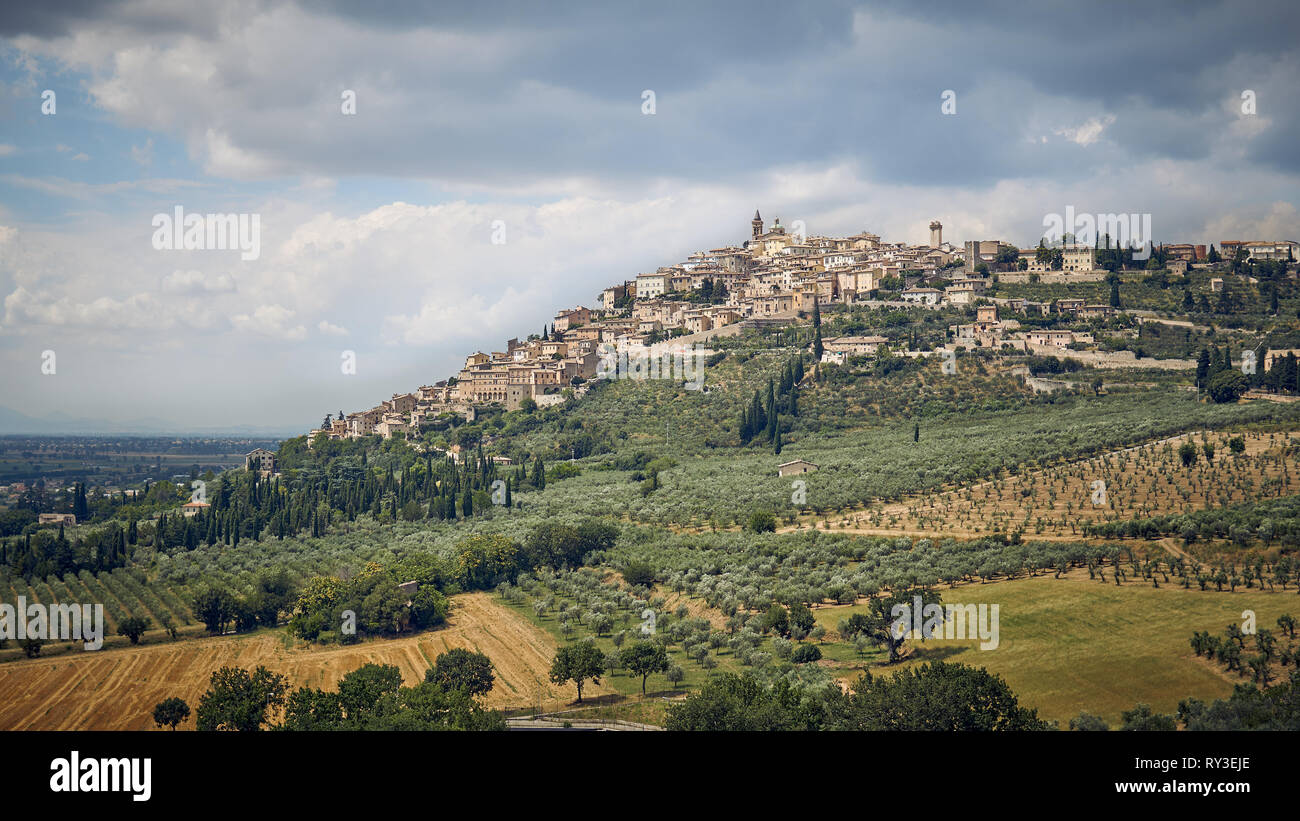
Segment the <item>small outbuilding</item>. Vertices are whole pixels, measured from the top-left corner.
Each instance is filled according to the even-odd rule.
[[[778,476],[782,477],[790,475],[802,474],[817,471],[819,466],[806,460],[798,459],[778,465]]]

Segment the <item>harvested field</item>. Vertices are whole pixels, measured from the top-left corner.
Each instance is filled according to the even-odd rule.
[[[289,677],[292,685],[331,689],[344,674],[368,662],[398,665],[408,686],[418,682],[437,655],[457,646],[482,652],[491,657],[497,676],[495,688],[483,700],[489,707],[558,707],[576,698],[576,687],[550,684],[547,676],[556,643],[549,635],[482,592],[454,596],[448,627],[420,635],[348,646],[312,647],[289,638],[283,629],[242,636],[207,638],[117,650],[11,662],[0,666],[0,730],[151,730],[153,705],[169,696],[180,696],[195,710],[212,672],[223,666],[264,667]],[[597,695],[614,691],[588,683],[584,694]]]

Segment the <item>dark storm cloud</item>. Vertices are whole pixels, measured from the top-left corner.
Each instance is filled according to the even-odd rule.
[[[117,3],[91,0],[50,0],[50,2],[23,2],[7,3],[0,7],[0,36],[11,37],[21,35],[44,37],[60,36],[69,33],[73,24],[99,19],[112,14]]]
[[[1286,138],[1300,121],[1294,100],[1298,6],[1293,3],[1168,2],[1160,3],[791,3],[762,1],[720,3],[531,3],[432,4],[405,2],[302,4],[303,12],[345,22],[362,39],[368,32],[393,37],[412,32],[501,39],[485,60],[441,60],[439,53],[379,50],[358,55],[341,48],[337,61],[295,69],[291,53],[317,44],[287,42],[284,68],[228,60],[211,81],[238,96],[239,107],[196,113],[190,137],[213,127],[235,146],[281,173],[401,175],[459,183],[515,184],[577,175],[624,183],[651,178],[686,177],[731,182],[772,166],[849,162],[883,183],[974,186],[1049,173],[1065,182],[1087,175],[1096,163],[1204,159],[1233,138],[1233,102],[1243,89],[1268,89],[1270,129],[1255,136],[1239,157],[1288,173],[1300,172],[1300,156]],[[38,35],[105,23],[144,33],[185,29],[201,38],[240,38],[239,26],[273,4],[238,6],[218,35],[212,32],[224,15],[201,6],[192,16],[124,3],[105,7],[72,5],[5,18],[4,25]],[[362,117],[340,129],[328,98],[336,85],[370,80]],[[1082,157],[1079,141],[1067,137],[1095,119],[1103,126]],[[939,94],[947,88],[957,92],[958,115],[941,116]],[[657,95],[657,114],[642,117],[640,94],[649,88]]]
[[[129,0],[35,0],[35,2],[8,2],[0,5],[0,37],[14,37],[26,35],[42,38],[66,36],[83,27],[105,25],[121,26],[131,31],[143,34],[164,33],[178,34],[184,33],[205,37],[215,36],[219,29],[216,4],[202,3],[134,3]],[[245,5],[250,10],[264,6],[259,0],[253,0]]]

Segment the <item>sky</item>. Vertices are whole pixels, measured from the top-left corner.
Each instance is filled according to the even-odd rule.
[[[1287,2],[1054,3],[993,2],[483,3],[448,10],[428,3],[126,2],[9,4],[0,11],[0,410],[37,419],[66,418],[189,431],[250,427],[304,432],[330,413],[354,411],[455,374],[467,354],[540,332],[559,308],[594,303],[601,288],[684,259],[691,252],[745,241],[754,209],[826,236],[871,230],[887,241],[925,242],[933,218],[944,223],[944,240],[994,239],[1036,245],[1049,214],[1150,214],[1155,242],[1217,243],[1226,239],[1300,239],[1298,6]],[[180,212],[256,217],[258,248],[159,248],[159,221]]]

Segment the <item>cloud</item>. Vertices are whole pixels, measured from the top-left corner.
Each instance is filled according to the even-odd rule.
[[[154,141],[152,137],[148,137],[143,145],[132,145],[130,151],[132,160],[142,167],[147,167],[151,165],[153,160]]]
[[[900,2],[819,4],[791,15],[787,4],[761,0],[686,8],[663,4],[634,12],[597,3],[514,4],[510,15],[471,6],[220,1],[181,11],[145,0],[4,14],[12,73],[7,91],[33,99],[57,77],[93,117],[90,131],[70,117],[16,119],[0,155],[23,154],[22,172],[0,176],[0,369],[25,374],[15,351],[29,340],[55,338],[71,362],[99,362],[76,383],[81,394],[115,398],[123,382],[139,386],[128,400],[218,422],[319,420],[322,406],[354,406],[454,373],[466,352],[539,330],[558,306],[593,302],[599,289],[705,249],[746,239],[754,209],[829,235],[871,230],[890,240],[925,241],[930,219],[941,219],[948,240],[1000,238],[1031,246],[1047,213],[1150,213],[1161,242],[1299,237],[1300,111],[1291,93],[1300,70],[1296,7],[1262,2],[1247,16],[1226,1],[1126,8],[1126,25],[1097,27],[1092,8],[1066,4],[1028,15],[1010,0],[992,0],[992,13],[942,0],[920,10]],[[152,250],[150,217],[183,202],[186,211],[260,213],[262,258]],[[344,336],[366,364],[359,376],[341,379],[336,342]],[[25,146],[53,144],[57,150],[28,165]],[[1241,112],[1241,90],[1257,91],[1258,114]],[[339,111],[343,89],[357,92],[357,115]],[[641,90],[656,91],[657,113],[641,115]],[[957,91],[956,115],[940,112],[943,89]],[[39,397],[32,384],[14,377],[14,395]],[[98,162],[51,162],[80,155],[94,146]],[[505,223],[506,244],[490,242],[496,220]]]
[[[1087,146],[1096,142],[1107,127],[1114,123],[1116,119],[1114,115],[1107,115],[1103,117],[1091,117],[1080,126],[1057,129],[1054,133],[1059,136],[1063,136],[1068,140],[1082,146]]]
[[[1270,134],[1291,134],[1300,114],[1286,102],[1295,75],[1296,43],[1281,32],[1293,30],[1300,14],[1285,3],[1263,3],[1246,16],[1227,2],[1201,2],[1195,15],[1176,14],[1177,5],[1157,4],[1129,14],[1159,27],[1158,39],[1142,26],[1106,27],[1063,5],[1044,15],[977,15],[957,4],[940,15],[890,2],[863,8],[832,2],[793,16],[777,3],[735,2],[703,10],[666,8],[631,16],[580,2],[539,14],[519,5],[506,17],[403,6],[368,14],[342,6],[311,7],[270,2],[214,4],[191,21],[165,13],[163,26],[131,4],[97,13],[68,14],[58,28],[32,23],[32,33],[14,38],[22,52],[89,76],[85,87],[93,103],[121,124],[175,138],[206,173],[237,179],[368,174],[427,179],[445,185],[558,185],[578,177],[631,186],[659,177],[734,179],[777,161],[831,162],[852,156],[875,173],[974,183],[1071,167],[1072,146],[1096,147],[1116,115],[1133,122],[1108,142],[1117,161],[1166,141],[1169,127],[1221,134],[1231,128],[1228,118],[1205,119],[1206,112],[1244,88],[1259,89],[1261,105],[1280,113]],[[1066,138],[1027,157],[1018,150],[1025,121],[1044,108],[1111,112],[1082,122],[1063,120],[1041,131]],[[941,89],[958,90],[958,115],[940,116]],[[640,92],[649,87],[659,96],[656,115],[640,114]],[[940,58],[917,62],[915,51],[934,41],[947,44]],[[344,88],[357,93],[356,116],[339,111]],[[797,107],[799,129],[773,111]],[[1281,146],[1270,145],[1260,160],[1282,161]],[[1016,42],[1016,48],[988,48],[988,42]],[[739,100],[767,100],[772,105],[736,105]],[[678,57],[662,60],[666,41]]]
[[[260,305],[250,314],[239,314],[231,318],[231,323],[234,328],[251,334],[291,341],[303,340],[306,336],[306,328],[300,324],[291,324],[297,313],[280,305]]]
[[[117,330],[167,329],[175,325],[175,318],[161,313],[159,304],[152,295],[145,293],[136,294],[120,299],[104,296],[85,301],[43,293],[33,293],[20,286],[4,299],[5,326],[14,327],[40,325],[70,328],[111,328]]]
[[[164,292],[174,294],[231,293],[236,292],[236,285],[233,277],[227,273],[223,273],[210,277],[197,270],[177,270],[163,278],[161,286]]]
[[[194,180],[182,179],[164,179],[158,178],[122,181],[107,183],[90,183],[58,177],[40,178],[22,175],[10,174],[0,178],[8,184],[37,191],[47,195],[85,200],[127,193],[150,193],[154,194],[173,193],[184,190],[206,188],[208,184]]]
[[[1299,237],[1300,216],[1294,203],[1280,201],[1241,209],[1208,222],[1202,234],[1208,241],[1217,243],[1223,240],[1267,240],[1290,239]]]

